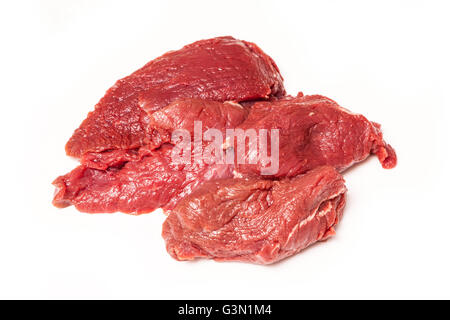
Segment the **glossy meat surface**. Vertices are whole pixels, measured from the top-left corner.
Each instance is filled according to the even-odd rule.
[[[193,163],[189,165],[173,164],[171,160],[172,145],[165,144],[159,150],[150,153],[135,161],[129,161],[119,168],[112,167],[107,170],[102,170],[91,168],[81,165],[68,174],[58,177],[53,183],[56,188],[53,204],[62,208],[73,204],[79,211],[93,213],[109,213],[118,211],[131,214],[147,213],[161,207],[168,206],[192,191],[198,185],[210,180],[228,178],[232,177],[232,167],[225,165],[207,165]]]
[[[201,123],[201,129],[203,133],[209,129],[216,129],[221,131],[223,136],[225,136],[225,129],[232,129],[244,121],[249,113],[248,109],[241,106],[240,104],[229,102],[222,103],[209,100],[190,99],[177,101],[159,110],[152,113],[150,117],[150,126],[156,141],[152,144],[157,147],[157,142],[161,144],[165,142],[170,142],[172,133],[177,130],[184,129],[194,138],[194,128],[195,122]]]
[[[334,228],[341,218],[345,202],[346,189],[343,178],[333,167],[318,167],[303,175],[294,178],[277,181],[254,178],[246,179],[232,179],[208,182],[180,201],[170,213],[164,223],[162,235],[166,242],[167,252],[177,260],[192,260],[198,258],[209,258],[222,261],[241,261],[262,264],[270,264],[295,254],[315,242],[326,239],[335,233]]]
[[[264,178],[278,178],[291,177],[323,165],[330,165],[341,171],[355,163],[363,160],[373,153],[377,154],[383,166],[389,168],[395,166],[396,156],[392,148],[384,142],[379,125],[372,123],[362,116],[354,114],[340,107],[333,101],[322,96],[300,96],[277,101],[257,103],[248,110],[234,103],[224,103],[194,99],[177,101],[154,113],[149,117],[154,138],[152,147],[133,150],[114,150],[101,153],[89,153],[82,158],[82,165],[70,173],[56,179],[54,183],[57,188],[53,203],[60,208],[73,204],[81,211],[93,213],[118,211],[137,214],[149,212],[160,207],[171,208],[183,197],[189,194],[205,181],[235,177],[261,176],[261,163],[248,164],[252,153],[245,153],[247,164],[223,164],[192,163],[188,165],[173,164],[171,159],[173,145],[169,143],[172,132],[177,129],[185,129],[192,134],[194,120],[201,120],[203,124],[202,129],[215,128],[223,132],[228,128],[258,129],[265,128],[278,128],[280,132],[280,144],[279,171],[275,174]],[[191,161],[196,156],[192,149]],[[164,147],[159,147],[156,141]]]
[[[171,133],[176,129],[184,129],[193,134],[193,124],[196,119],[203,122],[202,133],[211,127],[224,132],[228,128],[233,128],[244,120],[248,111],[236,103],[224,103],[195,99],[174,102],[150,116],[152,129],[160,144],[157,149],[144,147],[137,150],[114,150],[101,153],[93,153],[85,155],[82,159],[82,165],[65,175],[57,178],[53,183],[57,189],[54,197],[53,204],[58,207],[73,205],[80,211],[92,213],[114,212],[118,211],[135,214],[146,213],[161,207],[168,207],[175,204],[177,200],[205,181],[232,177],[233,166],[222,164],[207,164],[203,162],[198,163],[193,160],[190,164],[174,163],[172,155]],[[196,151],[192,149],[192,160]]]
[[[66,145],[66,154],[79,158],[87,153],[100,152],[117,149],[133,149],[152,142],[151,132],[148,133],[149,115],[176,100],[187,98],[198,98],[219,101],[248,101],[284,95],[283,81],[278,69],[273,60],[254,44],[229,37],[221,37],[195,42],[176,51],[171,51],[148,63],[142,68],[130,75],[118,81],[109,90],[75,132]]]
[[[139,160],[150,151],[156,149],[165,143],[170,143],[174,131],[182,129],[187,131],[194,139],[194,125],[195,121],[201,122],[202,133],[209,129],[216,129],[221,131],[225,136],[225,129],[233,128],[244,121],[248,114],[248,109],[236,103],[228,102],[223,103],[209,100],[191,99],[182,100],[176,101],[161,109],[152,113],[148,118],[148,131],[151,136],[151,142],[141,148],[131,149],[121,149],[109,150],[102,152],[93,152],[87,153],[80,158],[81,163],[90,168],[101,169],[105,170],[110,167],[114,167],[129,161]]]
[[[243,130],[254,129],[279,129],[279,171],[272,176],[279,177],[289,177],[297,175],[322,165],[329,165],[334,167],[339,171],[343,171],[352,165],[365,159],[371,154],[376,154],[384,168],[393,168],[396,164],[397,158],[394,149],[384,141],[379,125],[369,121],[362,115],[355,114],[341,107],[331,99],[318,95],[304,96],[300,93],[296,98],[290,97],[276,101],[264,102],[256,102],[251,108],[247,118],[238,128]],[[238,171],[243,175],[259,174],[264,166],[259,163],[255,153],[245,152],[244,163],[238,166]],[[270,137],[267,143],[270,147]]]

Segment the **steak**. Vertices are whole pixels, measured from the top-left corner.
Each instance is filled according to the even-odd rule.
[[[117,81],[104,95],[66,144],[66,153],[80,161],[80,165],[67,174],[57,178],[53,183],[56,187],[53,204],[61,208],[73,205],[80,211],[91,213],[109,213],[118,211],[138,215],[162,208],[167,216],[162,231],[168,253],[177,260],[212,259],[220,261],[240,261],[261,264],[271,264],[293,255],[316,242],[324,240],[335,234],[335,228],[341,219],[346,200],[346,189],[341,172],[375,153],[384,169],[394,168],[398,160],[394,149],[384,141],[380,125],[342,107],[331,99],[318,95],[287,96],[279,70],[273,60],[254,44],[229,37],[219,37],[196,42],[158,57],[130,75]]]
[[[227,128],[233,128],[244,121],[248,114],[248,109],[236,103],[228,102],[223,103],[212,101],[197,99],[187,99],[176,101],[161,109],[152,113],[148,118],[148,131],[151,135],[152,139],[152,143],[140,148],[124,150],[126,149],[109,150],[102,152],[93,152],[87,153],[80,158],[81,163],[88,167],[105,170],[111,166],[117,166],[123,163],[134,160],[139,160],[151,150],[156,149],[165,143],[170,143],[172,134],[175,130],[186,130],[193,138],[194,132],[194,122],[198,121],[202,123],[202,133],[209,129],[215,129],[220,130],[224,135]]]
[[[204,163],[174,164],[171,157],[174,146],[169,139],[172,132],[177,129],[184,129],[192,133],[194,120],[201,120],[204,124],[203,129],[216,128],[224,132],[228,128],[254,129],[271,128],[279,129],[280,142],[279,171],[275,174],[264,178],[278,178],[291,177],[323,165],[330,165],[341,171],[375,153],[385,168],[392,168],[396,162],[396,155],[392,148],[384,142],[379,126],[358,115],[351,113],[324,96],[297,96],[276,101],[255,103],[249,110],[234,103],[224,103],[194,99],[175,102],[149,116],[151,129],[161,146],[154,145],[150,148],[143,147],[138,150],[115,150],[104,153],[89,154],[89,158],[82,159],[85,163],[67,175],[57,178],[54,182],[57,189],[53,202],[57,207],[63,207],[73,204],[81,211],[93,213],[118,211],[137,214],[150,212],[160,207],[168,209],[173,208],[180,199],[189,194],[203,183],[214,179],[259,176],[262,167],[261,163],[251,164],[210,164]],[[244,158],[248,159],[255,155],[247,149]],[[196,157],[193,149],[191,158]]]
[[[171,51],[152,61],[132,74],[118,81],[109,90],[75,132],[66,145],[66,151],[68,155],[79,158],[88,153],[122,149],[126,150],[138,148],[152,143],[152,137],[148,130],[149,114],[164,107],[173,101],[185,98],[198,98],[219,101],[248,101],[285,95],[283,80],[273,60],[254,44],[229,37],[221,37],[195,42],[177,51]]]
[[[364,160],[371,154],[376,154],[379,160],[384,168],[393,168],[396,164],[397,158],[395,152],[391,146],[385,143],[379,124],[368,121],[363,115],[355,114],[340,106],[334,100],[318,95],[304,96],[301,92],[296,98],[290,97],[276,101],[266,102],[257,102],[253,105],[247,118],[238,128],[243,130],[262,129],[279,129],[279,170],[273,177],[291,177],[305,172],[319,166],[328,165],[335,167],[338,171],[342,172],[353,164]],[[270,166],[270,164],[263,165],[257,160],[258,154],[246,152],[237,170],[243,175],[259,174],[264,167]],[[267,139],[269,147],[271,139]]]
[[[318,241],[326,239],[335,233],[334,228],[341,218],[345,202],[346,189],[342,176],[332,167],[326,166],[317,168],[294,178],[277,181],[257,178],[243,179],[230,179],[205,183],[191,194],[181,200],[169,214],[164,224],[162,233],[169,254],[177,260],[192,260],[198,258],[208,258],[223,261],[242,261],[260,264],[270,264],[290,256]]]
[[[175,202],[204,182],[214,179],[232,178],[232,166],[222,165],[207,165],[194,163],[190,165],[174,164],[171,157],[172,145],[166,144],[154,152],[150,152],[138,160],[126,162],[121,168],[111,167],[107,170],[100,170],[81,165],[66,175],[58,178],[53,183],[57,189],[54,197],[53,204],[61,208],[73,205],[80,211],[91,213],[109,213],[118,211],[131,214],[147,213]]]
[[[204,132],[209,128],[214,128],[223,132],[228,128],[233,128],[244,120],[248,111],[238,104],[226,102],[224,103],[195,99],[173,102],[163,109],[154,113],[149,117],[153,132],[161,146],[156,149],[148,147],[143,147],[136,150],[116,150],[99,153],[91,153],[84,156],[82,160],[83,164],[64,176],[59,177],[53,182],[57,189],[52,203],[59,208],[74,204],[79,211],[94,213],[114,212],[118,211],[135,214],[146,213],[175,202],[194,188],[205,181],[232,177],[233,166],[223,164],[209,165],[203,163],[175,164],[172,157],[173,145],[165,142],[170,142],[171,133],[176,129],[184,129],[192,133],[194,120],[202,121]]]

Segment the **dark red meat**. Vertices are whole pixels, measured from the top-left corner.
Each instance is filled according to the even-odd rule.
[[[78,210],[91,213],[112,212],[118,211],[136,214],[150,212],[160,207],[173,205],[180,198],[205,181],[232,177],[233,166],[223,164],[209,165],[204,163],[176,164],[172,161],[172,145],[168,143],[171,139],[171,134],[174,129],[184,129],[192,133],[194,120],[202,121],[204,131],[211,127],[220,130],[224,133],[226,128],[233,128],[242,122],[247,114],[247,110],[237,104],[227,102],[223,103],[196,99],[182,101],[177,101],[156,112],[149,117],[154,134],[163,145],[156,150],[149,148],[141,148],[137,150],[116,150],[99,153],[91,153],[84,156],[82,160],[83,164],[71,172],[56,179],[54,183],[57,189],[53,202],[56,207],[65,207],[69,205],[75,205]]]
[[[256,102],[251,108],[247,119],[237,127],[244,130],[253,129],[279,129],[279,171],[272,176],[279,177],[291,177],[319,166],[328,165],[335,167],[338,171],[343,171],[352,165],[365,159],[371,154],[376,154],[384,168],[391,168],[395,166],[397,160],[395,152],[391,146],[385,143],[379,125],[369,121],[362,115],[352,113],[341,107],[331,99],[319,95],[305,96],[301,94],[295,98],[289,97],[278,101],[262,102]],[[259,175],[263,167],[260,163],[256,164],[249,164],[257,161],[257,154],[246,152],[243,160],[244,164],[238,166],[238,171],[244,175],[255,174]],[[268,142],[270,147],[270,138]]]
[[[163,144],[171,141],[171,136],[174,131],[180,129],[184,129],[194,136],[194,122],[199,120],[202,124],[202,132],[211,128],[221,130],[225,136],[225,129],[234,127],[243,122],[248,114],[248,109],[236,103],[228,102],[222,103],[213,101],[196,99],[188,99],[176,101],[161,109],[152,113],[148,118],[148,130],[151,134],[152,139],[151,143],[138,149],[123,149],[109,150],[98,153],[86,153],[81,159],[81,163],[92,168],[104,170],[111,166],[114,167],[129,161],[141,159],[152,150],[157,148]]]
[[[180,201],[170,213],[163,226],[163,236],[166,242],[167,250],[176,260],[191,260],[197,258],[212,258],[216,260],[229,261],[235,260],[263,264],[269,264],[293,255],[317,241],[326,239],[335,233],[334,228],[341,218],[345,202],[346,189],[343,178],[331,167],[319,167],[301,176],[277,181],[255,178],[247,179],[234,179],[208,182]]]
[[[55,180],[57,191],[53,202],[58,208],[73,204],[82,212],[109,212],[120,211],[128,213],[145,213],[160,207],[171,208],[182,198],[204,182],[214,179],[260,175],[261,164],[229,165],[221,164],[209,165],[204,163],[185,165],[173,164],[171,157],[172,145],[168,143],[172,131],[177,128],[182,128],[192,132],[193,122],[198,119],[204,123],[203,129],[216,128],[224,132],[226,128],[238,127],[243,129],[276,128],[280,129],[280,145],[279,170],[273,177],[281,178],[294,176],[323,165],[330,165],[341,171],[373,154],[377,154],[384,167],[389,168],[396,164],[396,156],[392,148],[384,142],[378,125],[372,123],[362,116],[353,114],[337,105],[333,100],[320,96],[299,96],[299,97],[264,103],[257,103],[252,107],[246,121],[248,110],[233,103],[222,103],[195,99],[175,102],[149,117],[153,133],[164,146],[158,149],[144,148],[137,150],[115,150],[102,153],[87,154],[82,160],[84,164],[70,173]],[[246,152],[247,161],[253,153]]]
[[[149,114],[176,100],[184,98],[197,98],[221,101],[246,101],[260,99],[267,99],[273,96],[281,96],[285,94],[282,78],[273,60],[254,44],[229,37],[222,37],[195,42],[177,51],[171,51],[152,61],[131,75],[120,80],[109,90],[75,132],[66,145],[66,154],[79,158],[87,153],[100,152],[113,149],[132,149],[152,143],[152,134],[147,131],[149,123]]]
[[[225,137],[225,128],[233,128],[244,121],[248,114],[248,109],[243,107],[239,104],[230,102],[221,103],[207,100],[193,99],[186,100],[178,101],[171,104],[166,107],[152,113],[150,117],[150,126],[154,137],[159,137],[156,139],[160,144],[170,141],[172,133],[176,130],[183,129],[189,132],[192,137],[194,136],[194,125],[195,121],[201,122],[202,132],[210,129],[219,129]]]
[[[66,145],[67,154],[80,159],[81,165],[53,182],[56,187],[53,203],[56,207],[75,206],[79,211],[94,213],[122,212],[132,214],[147,213],[162,207],[167,215],[162,234],[168,251],[176,260],[192,260],[197,258],[270,264],[293,255],[310,245],[334,235],[336,226],[342,217],[345,204],[346,188],[340,172],[375,153],[384,168],[393,168],[397,161],[395,150],[383,140],[380,125],[340,107],[335,101],[322,96],[286,96],[281,75],[274,61],[254,44],[229,37],[221,37],[195,42],[176,51],[171,51],[148,63],[140,69],[115,83],[74,133]],[[267,151],[261,144],[266,133]]]
[[[173,164],[171,156],[172,146],[167,144],[155,152],[151,152],[140,160],[128,162],[120,168],[110,168],[106,170],[98,170],[81,165],[68,174],[58,178],[53,182],[57,189],[53,202],[56,207],[65,207],[73,204],[79,211],[93,213],[108,213],[118,211],[133,214],[147,213],[176,201],[192,191],[198,185],[210,180],[228,178],[232,177],[232,167],[225,165],[208,165],[192,163],[191,165],[185,165]]]

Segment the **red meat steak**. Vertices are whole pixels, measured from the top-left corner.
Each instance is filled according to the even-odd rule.
[[[294,176],[323,165],[330,165],[341,171],[373,153],[377,154],[384,167],[389,168],[396,164],[396,155],[392,148],[384,142],[378,126],[360,115],[353,114],[339,106],[331,100],[321,96],[302,96],[268,103],[257,103],[252,107],[246,120],[248,110],[233,103],[224,103],[194,99],[176,102],[153,114],[151,120],[154,135],[159,136],[160,142],[167,142],[171,132],[177,128],[182,128],[192,132],[193,120],[200,119],[205,124],[203,129],[214,128],[221,130],[238,126],[243,129],[280,128],[280,143],[279,172],[273,176],[280,178]],[[135,150],[119,150],[90,154],[83,158],[83,165],[66,175],[58,178],[54,183],[57,188],[53,203],[60,208],[73,204],[81,211],[94,213],[120,211],[128,213],[146,213],[160,207],[171,208],[183,197],[189,194],[205,181],[235,177],[245,177],[260,175],[261,164],[245,165],[205,164],[177,165],[173,163],[171,158],[172,144],[165,143],[161,149],[142,148]],[[246,152],[247,159],[252,155]]]
[[[235,260],[263,264],[269,264],[293,255],[317,241],[326,239],[334,233],[334,228],[341,218],[345,201],[346,186],[340,174],[333,167],[319,167],[305,174],[294,178],[277,181],[254,178],[248,179],[233,179],[207,182],[190,195],[181,200],[170,213],[163,226],[163,236],[166,242],[167,250],[176,260],[191,260],[197,258],[212,258],[216,260],[229,261]]]
[[[319,166],[328,165],[335,167],[339,171],[343,171],[352,165],[365,159],[371,154],[376,154],[384,168],[391,168],[396,165],[397,157],[392,147],[384,142],[382,133],[378,124],[368,121],[364,116],[352,113],[341,107],[331,99],[318,95],[304,96],[300,93],[296,98],[290,97],[276,101],[264,102],[257,102],[253,105],[247,118],[238,128],[245,131],[249,129],[279,129],[279,171],[272,176],[279,177],[285,177],[294,176]],[[261,170],[269,165],[262,166],[258,161],[258,154],[245,151],[242,164],[238,166],[238,170],[242,175],[260,174]],[[269,151],[271,143],[268,137]]]
[[[149,131],[152,137],[152,143],[141,148],[137,149],[125,149],[109,150],[102,152],[90,152],[82,156],[81,163],[92,168],[105,170],[109,167],[114,167],[129,161],[138,160],[148,153],[149,150],[155,149],[165,143],[170,142],[172,133],[176,130],[183,129],[189,132],[192,138],[194,135],[194,122],[197,121],[201,122],[202,132],[211,129],[221,130],[225,136],[225,129],[234,127],[243,122],[248,114],[248,108],[244,108],[240,105],[236,103],[228,102],[223,103],[214,101],[197,99],[188,99],[176,101],[161,109],[152,113],[149,117]]]
[[[207,165],[194,163],[191,165],[173,164],[171,156],[172,146],[166,144],[155,152],[151,152],[140,160],[128,162],[120,168],[110,168],[106,170],[98,170],[81,165],[66,175],[58,178],[53,182],[57,189],[53,202],[55,206],[62,208],[73,204],[79,211],[93,213],[106,213],[118,211],[133,214],[147,213],[176,201],[189,193],[199,185],[206,181],[232,177],[232,166],[222,165]]]
[[[65,207],[69,205],[75,205],[78,210],[91,213],[112,212],[118,211],[136,214],[150,212],[160,207],[170,205],[205,181],[232,177],[233,166],[222,164],[216,164],[208,165],[204,163],[177,164],[172,161],[173,146],[169,144],[171,132],[176,129],[184,129],[192,133],[194,120],[200,120],[203,124],[203,131],[212,128],[220,130],[224,133],[226,128],[233,128],[242,122],[247,114],[247,110],[237,104],[227,102],[223,103],[196,99],[190,99],[183,101],[177,101],[154,113],[150,117],[153,130],[163,145],[159,149],[143,148],[136,150],[117,150],[100,153],[94,153],[85,155],[82,160],[84,164],[67,174],[56,179],[54,183],[57,189],[53,202],[56,207]]]
[[[229,37],[221,37],[196,42],[176,51],[171,51],[148,63],[142,68],[130,75],[118,81],[109,90],[75,132],[66,145],[67,154],[78,158],[89,152],[99,152],[112,149],[132,149],[150,143],[152,138],[147,131],[149,119],[148,115],[176,100],[184,98],[197,98],[221,101],[247,101],[285,95],[283,81],[278,69],[273,60],[254,44]]]

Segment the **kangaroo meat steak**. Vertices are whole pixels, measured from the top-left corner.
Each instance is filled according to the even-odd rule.
[[[190,195],[181,200],[169,214],[163,226],[163,234],[169,254],[177,260],[192,260],[196,258],[210,258],[223,261],[242,261],[263,264],[269,264],[293,255],[315,242],[326,239],[335,233],[334,228],[341,218],[345,202],[346,189],[343,178],[334,168],[328,166],[317,168],[295,178],[276,181],[256,178],[244,179],[230,179],[205,183]]]
[[[151,136],[147,129],[150,114],[176,100],[186,98],[198,98],[219,101],[249,101],[285,95],[283,80],[273,60],[254,44],[229,37],[221,37],[200,41],[190,44],[177,51],[171,51],[148,63],[143,67],[130,75],[118,81],[109,90],[75,132],[66,145],[66,151],[68,155],[79,158],[86,153],[115,149],[133,149],[151,142]]]

